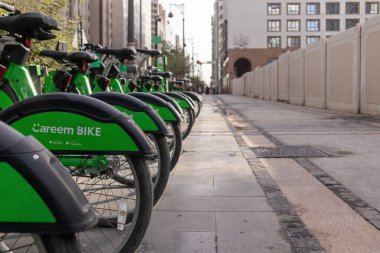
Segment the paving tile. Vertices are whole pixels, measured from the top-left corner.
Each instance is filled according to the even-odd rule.
[[[176,175],[171,175],[169,179],[169,180],[168,184],[187,184],[189,185],[194,184],[198,184],[213,185],[213,177],[212,175],[208,175],[203,177],[192,176]]]
[[[214,168],[228,168],[233,169],[237,168],[244,169],[250,169],[250,167],[248,163],[245,159],[241,159],[232,157],[221,157],[219,158],[215,158],[213,159],[214,163]]]
[[[268,139],[265,136],[261,135],[243,135],[242,137],[245,141],[247,143],[248,147],[261,147],[259,146],[268,147],[274,147],[275,145]]]
[[[214,194],[214,186],[212,185],[208,185],[188,184],[169,184],[166,188],[164,194],[167,196],[213,196]]]
[[[176,165],[175,169],[185,169],[191,171],[191,169],[195,168],[202,169],[213,168],[213,163],[212,161],[202,162],[195,162],[196,158],[192,158],[193,161],[185,161],[187,162],[182,161]],[[210,158],[209,159],[210,161]]]
[[[256,179],[253,174],[250,176],[214,176],[214,184],[215,196],[224,196],[228,197],[241,196],[265,196],[264,192]]]
[[[247,175],[249,176],[253,174],[251,169],[250,168],[245,166],[239,167],[238,167],[232,166],[234,167],[210,168],[192,168],[191,170],[184,168],[179,168],[175,170],[172,174],[178,176],[182,175],[186,176],[194,176],[199,177],[219,175]]]
[[[137,252],[140,253],[211,253],[216,252],[216,245],[215,240],[216,236],[214,232],[175,232],[153,231],[148,231],[143,242]]]
[[[157,211],[153,211],[152,218],[149,226],[149,230],[156,231],[169,231],[192,232],[215,232],[215,212],[179,212]]]
[[[279,222],[274,212],[248,212],[250,213],[242,212],[238,213],[224,212],[216,213],[217,231],[217,237],[218,253],[246,253],[250,252],[267,253],[288,253],[292,252],[288,244],[279,233],[280,228]]]
[[[180,197],[176,196],[164,196],[161,201],[157,209],[161,211],[197,211],[201,212],[222,211],[230,212],[237,211],[237,212],[244,211],[254,211],[258,212],[269,211],[273,210],[269,206],[265,197],[202,197],[184,196]]]

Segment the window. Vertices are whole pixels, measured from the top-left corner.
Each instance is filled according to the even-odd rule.
[[[318,20],[307,20],[307,31],[319,31],[320,29],[320,21]]]
[[[306,42],[307,44],[311,44],[317,41],[319,41],[320,37],[318,36],[307,36],[306,38]]]
[[[280,32],[281,30],[281,21],[279,20],[268,20],[268,31],[271,32]]]
[[[288,20],[287,23],[287,31],[293,32],[296,31],[300,31],[300,20]]]
[[[359,14],[359,3],[357,2],[347,2],[346,5],[346,14]]]
[[[326,3],[326,14],[340,14],[340,4],[338,3]]]
[[[299,15],[300,13],[300,4],[298,3],[288,3],[287,6],[287,14],[290,15]]]
[[[352,28],[352,27],[356,26],[357,22],[358,24],[360,20],[358,19],[347,19],[346,22],[346,29]]]
[[[293,48],[299,48],[300,46],[300,37],[298,36],[289,36],[287,39],[287,46]]]
[[[306,6],[306,11],[307,15],[316,15],[320,14],[320,4],[318,3],[308,3]]]
[[[367,2],[366,5],[366,14],[379,14],[379,3],[377,2]]]
[[[272,37],[268,37],[268,48],[280,48],[281,46],[281,37],[277,36],[270,36]]]
[[[280,15],[281,13],[281,4],[279,3],[268,3],[268,7],[267,9],[268,15]]]
[[[326,22],[326,31],[339,31],[340,29],[340,20],[338,19],[327,19]]]

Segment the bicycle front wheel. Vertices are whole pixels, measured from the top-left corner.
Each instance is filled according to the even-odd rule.
[[[181,123],[182,139],[183,140],[185,140],[190,133],[195,122],[195,114],[193,110],[188,108],[187,109],[183,109],[183,113],[181,115],[183,119],[183,122]]]
[[[169,179],[170,169],[170,153],[167,141],[165,136],[156,134],[157,135],[148,134],[147,136],[154,151],[154,155],[147,158],[148,162],[149,168],[153,182],[153,186],[154,198],[153,205],[155,205],[161,197],[166,187],[167,183]]]
[[[59,157],[63,164],[73,163],[77,166],[66,166],[75,181],[81,189],[98,216],[99,222],[97,226],[89,230],[78,233],[77,236],[80,248],[84,252],[116,253],[117,252],[134,252],[142,241],[149,224],[153,205],[152,180],[150,176],[148,166],[145,157],[116,155],[105,155],[101,156],[97,155],[69,155]],[[101,165],[98,168],[93,166],[97,163]]]
[[[49,235],[27,234],[0,234],[0,252],[3,253],[43,253],[78,253],[82,252],[79,245],[77,238],[74,234],[60,235]]]
[[[182,135],[180,127],[180,126],[181,125],[170,122],[171,123],[167,123],[167,128],[169,131],[169,135],[167,136],[167,140],[169,148],[170,154],[170,171],[172,171],[176,165],[182,152]]]

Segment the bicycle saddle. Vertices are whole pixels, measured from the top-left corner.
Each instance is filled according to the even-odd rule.
[[[136,59],[136,52],[135,50],[131,48],[117,49],[100,48],[96,50],[96,52],[101,54],[114,56],[118,59],[122,61],[125,60],[131,61]]]
[[[136,51],[142,54],[145,54],[150,56],[153,57],[157,56],[162,55],[162,52],[160,50],[154,49],[150,50],[146,49],[136,49]]]
[[[67,60],[71,63],[77,64],[84,63],[92,63],[97,61],[98,60],[97,55],[94,54],[89,52],[83,51],[76,51],[78,52],[74,52],[67,54]]]
[[[0,29],[8,32],[11,34],[17,34],[23,36],[28,36],[28,37],[40,40],[45,40],[54,39],[55,35],[50,30],[59,30],[56,20],[51,17],[38,12],[28,13],[19,14],[11,16],[0,17]]]
[[[159,76],[161,76],[163,78],[167,79],[172,77],[172,73],[170,72],[153,72],[152,74]]]
[[[41,56],[51,58],[55,60],[60,63],[64,63],[67,54],[64,52],[57,51],[51,50],[44,50],[39,53],[40,55]]]
[[[150,80],[151,80],[155,82],[162,82],[163,78],[161,76],[157,75],[152,75],[150,76]]]
[[[140,75],[139,78],[144,81],[148,81],[151,80],[157,82],[155,81],[160,82],[164,79],[160,76],[156,75],[147,76],[149,75]]]
[[[191,81],[192,80],[186,79],[177,79],[178,83],[179,82],[187,83]]]
[[[58,51],[50,50],[44,50],[40,52],[40,55],[43,56],[51,58],[55,60],[60,63],[67,63],[67,62],[75,64],[86,63],[91,63],[97,61],[97,56],[94,54],[89,52],[81,51],[71,53],[67,53]]]
[[[174,81],[174,84],[181,86],[183,86],[185,82],[183,81]]]

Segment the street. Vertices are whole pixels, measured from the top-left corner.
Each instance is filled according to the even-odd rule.
[[[192,133],[184,145],[184,153],[177,167],[171,176],[167,190],[155,209],[148,232],[138,252],[369,252],[380,252],[380,216],[377,210],[380,206],[380,194],[377,190],[380,173],[377,166],[379,159],[380,119],[375,117],[307,108],[238,96],[220,95],[206,97],[205,105]]]

